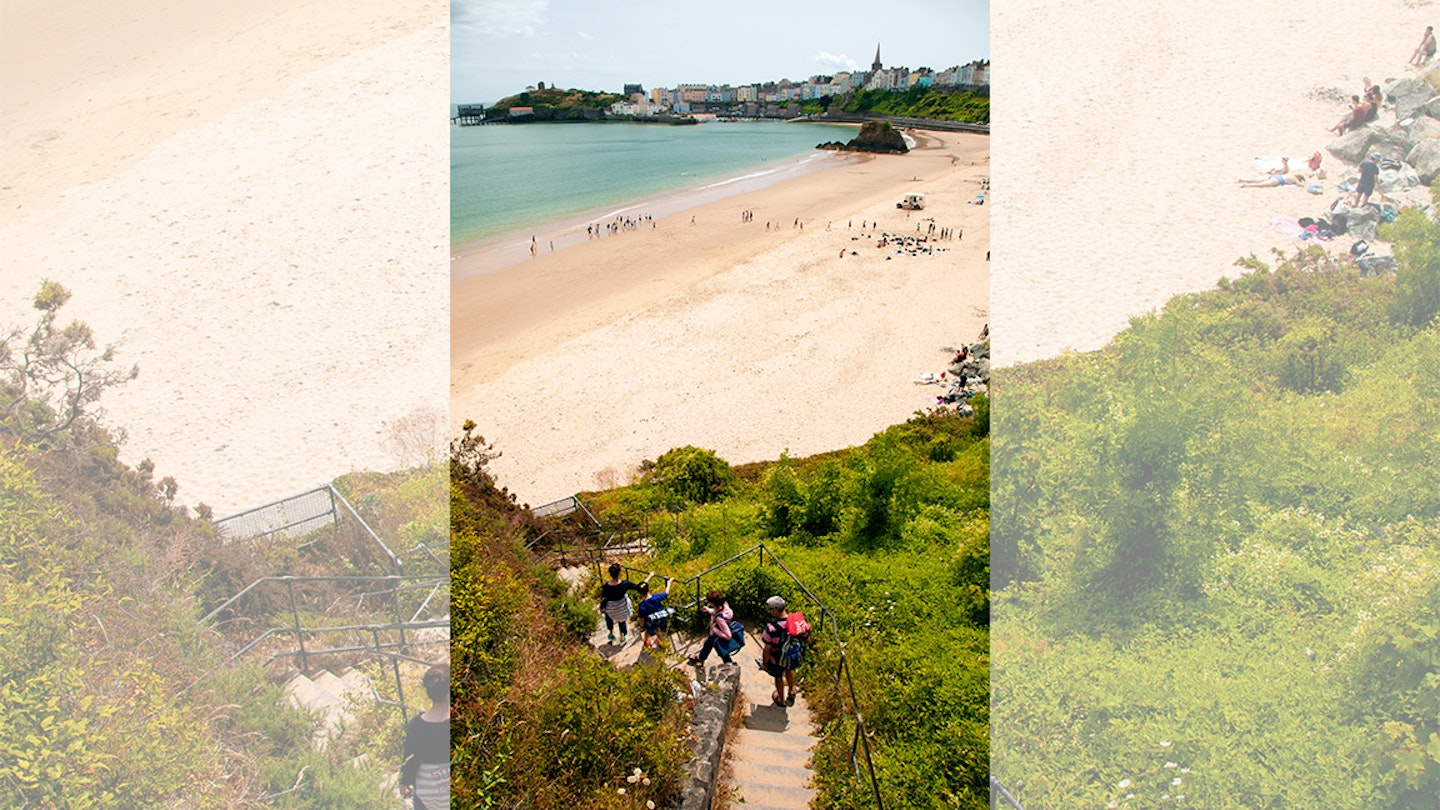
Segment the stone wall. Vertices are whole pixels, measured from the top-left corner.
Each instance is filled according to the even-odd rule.
[[[692,759],[684,766],[685,775],[681,783],[681,799],[677,810],[710,810],[714,797],[730,715],[739,691],[740,670],[737,664],[719,665],[713,686],[704,686],[695,704],[691,728]]]

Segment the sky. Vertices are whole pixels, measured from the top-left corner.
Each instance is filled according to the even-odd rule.
[[[842,70],[869,69],[878,42],[884,66],[945,68],[989,57],[989,0],[914,0],[898,5],[879,0],[729,0],[721,2],[690,0],[624,0],[620,3],[591,0],[451,0],[451,102],[490,104],[538,83],[619,93],[625,83],[639,83],[648,89],[686,83],[739,85],[787,78],[794,81]]]

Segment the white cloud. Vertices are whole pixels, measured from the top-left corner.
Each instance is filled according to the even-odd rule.
[[[451,0],[451,31],[502,38],[518,36],[535,36],[541,27],[547,22],[546,13],[549,7],[549,0]]]
[[[861,69],[861,65],[847,55],[841,54],[833,54],[823,51],[812,57],[812,61],[816,63],[826,70],[832,72],[839,70],[855,71]]]
[[[594,39],[594,36],[590,34],[583,31],[578,31],[578,36],[583,39]]]

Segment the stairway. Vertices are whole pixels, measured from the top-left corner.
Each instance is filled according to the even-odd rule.
[[[321,670],[311,678],[300,672],[295,672],[284,685],[284,690],[294,707],[314,713],[320,721],[315,734],[315,747],[323,749],[329,741],[337,738],[344,728],[353,718],[349,710],[359,700],[369,699],[371,687],[365,675],[357,670],[346,668],[339,677],[327,670]]]
[[[812,723],[807,702],[799,695],[793,707],[773,705],[774,680],[755,664],[762,650],[759,634],[747,630],[747,644],[734,658],[741,671],[741,693],[739,697],[744,713],[742,727],[733,732],[726,750],[726,759],[730,762],[732,804],[751,810],[806,810],[817,793],[810,785],[814,775],[809,766],[811,750],[817,742],[819,727]]]

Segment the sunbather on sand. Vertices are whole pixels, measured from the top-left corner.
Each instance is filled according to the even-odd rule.
[[[1288,174],[1284,173],[1273,173],[1262,179],[1240,179],[1236,182],[1243,188],[1252,188],[1273,187],[1290,185],[1303,186],[1305,182],[1305,176],[1297,173]]]

